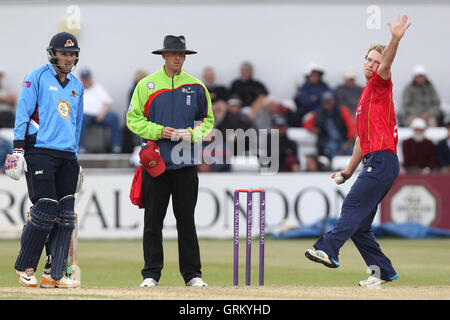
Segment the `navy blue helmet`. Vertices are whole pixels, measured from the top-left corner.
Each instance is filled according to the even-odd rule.
[[[57,64],[56,51],[72,52],[76,53],[74,61],[74,67],[78,62],[80,49],[78,45],[78,42],[75,36],[67,32],[60,32],[53,36],[47,49],[47,54],[49,62],[53,65],[58,67]]]

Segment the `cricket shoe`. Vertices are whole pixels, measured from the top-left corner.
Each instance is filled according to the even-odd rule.
[[[324,251],[320,250],[307,249],[305,252],[305,256],[309,259],[314,262],[321,263],[326,266],[330,268],[335,268],[339,267],[339,263],[334,259],[332,258],[330,259],[326,253]]]
[[[23,285],[23,286],[32,287],[36,287],[38,286],[38,282],[34,274],[35,274],[34,270],[33,268],[29,268],[24,271],[17,271],[16,269],[16,273],[19,277],[19,283]]]
[[[140,285],[140,287],[156,287],[158,286],[158,282],[155,279],[151,278],[145,278],[143,282]]]
[[[60,280],[56,280],[52,279],[50,274],[48,274],[44,273],[42,277],[41,283],[40,286],[42,288],[78,288],[80,287],[80,283],[79,281],[70,279],[65,276],[63,276]]]
[[[363,280],[359,282],[359,286],[363,287],[372,288],[378,287],[382,285],[383,283],[392,281],[398,278],[398,273],[387,280],[384,280],[373,276],[369,276],[367,280]]]
[[[209,286],[199,277],[194,277],[196,278],[192,278],[188,283],[187,281],[186,286],[199,287],[204,287]]]

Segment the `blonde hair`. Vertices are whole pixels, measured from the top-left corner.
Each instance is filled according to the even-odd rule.
[[[368,54],[373,50],[375,50],[381,54],[382,54],[386,47],[385,45],[380,44],[376,43],[378,44],[372,44],[369,48],[365,56],[365,59],[367,59]]]

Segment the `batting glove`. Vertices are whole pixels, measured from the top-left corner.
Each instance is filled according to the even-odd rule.
[[[27,172],[27,165],[24,156],[24,150],[21,148],[15,148],[12,155],[8,154],[5,161],[5,172],[7,176],[13,179],[18,181],[20,178],[22,169],[22,167],[25,172]]]

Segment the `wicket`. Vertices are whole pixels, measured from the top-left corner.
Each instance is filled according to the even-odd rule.
[[[265,191],[261,189],[238,189],[234,191],[234,245],[233,278],[233,285],[237,287],[238,283],[239,257],[239,215],[240,211],[239,204],[239,199],[240,193],[247,193],[247,211],[246,246],[246,285],[249,286],[251,281],[251,257],[252,225],[253,193],[259,193],[260,197],[260,230],[259,253],[259,285],[264,286],[264,247],[265,225]]]

